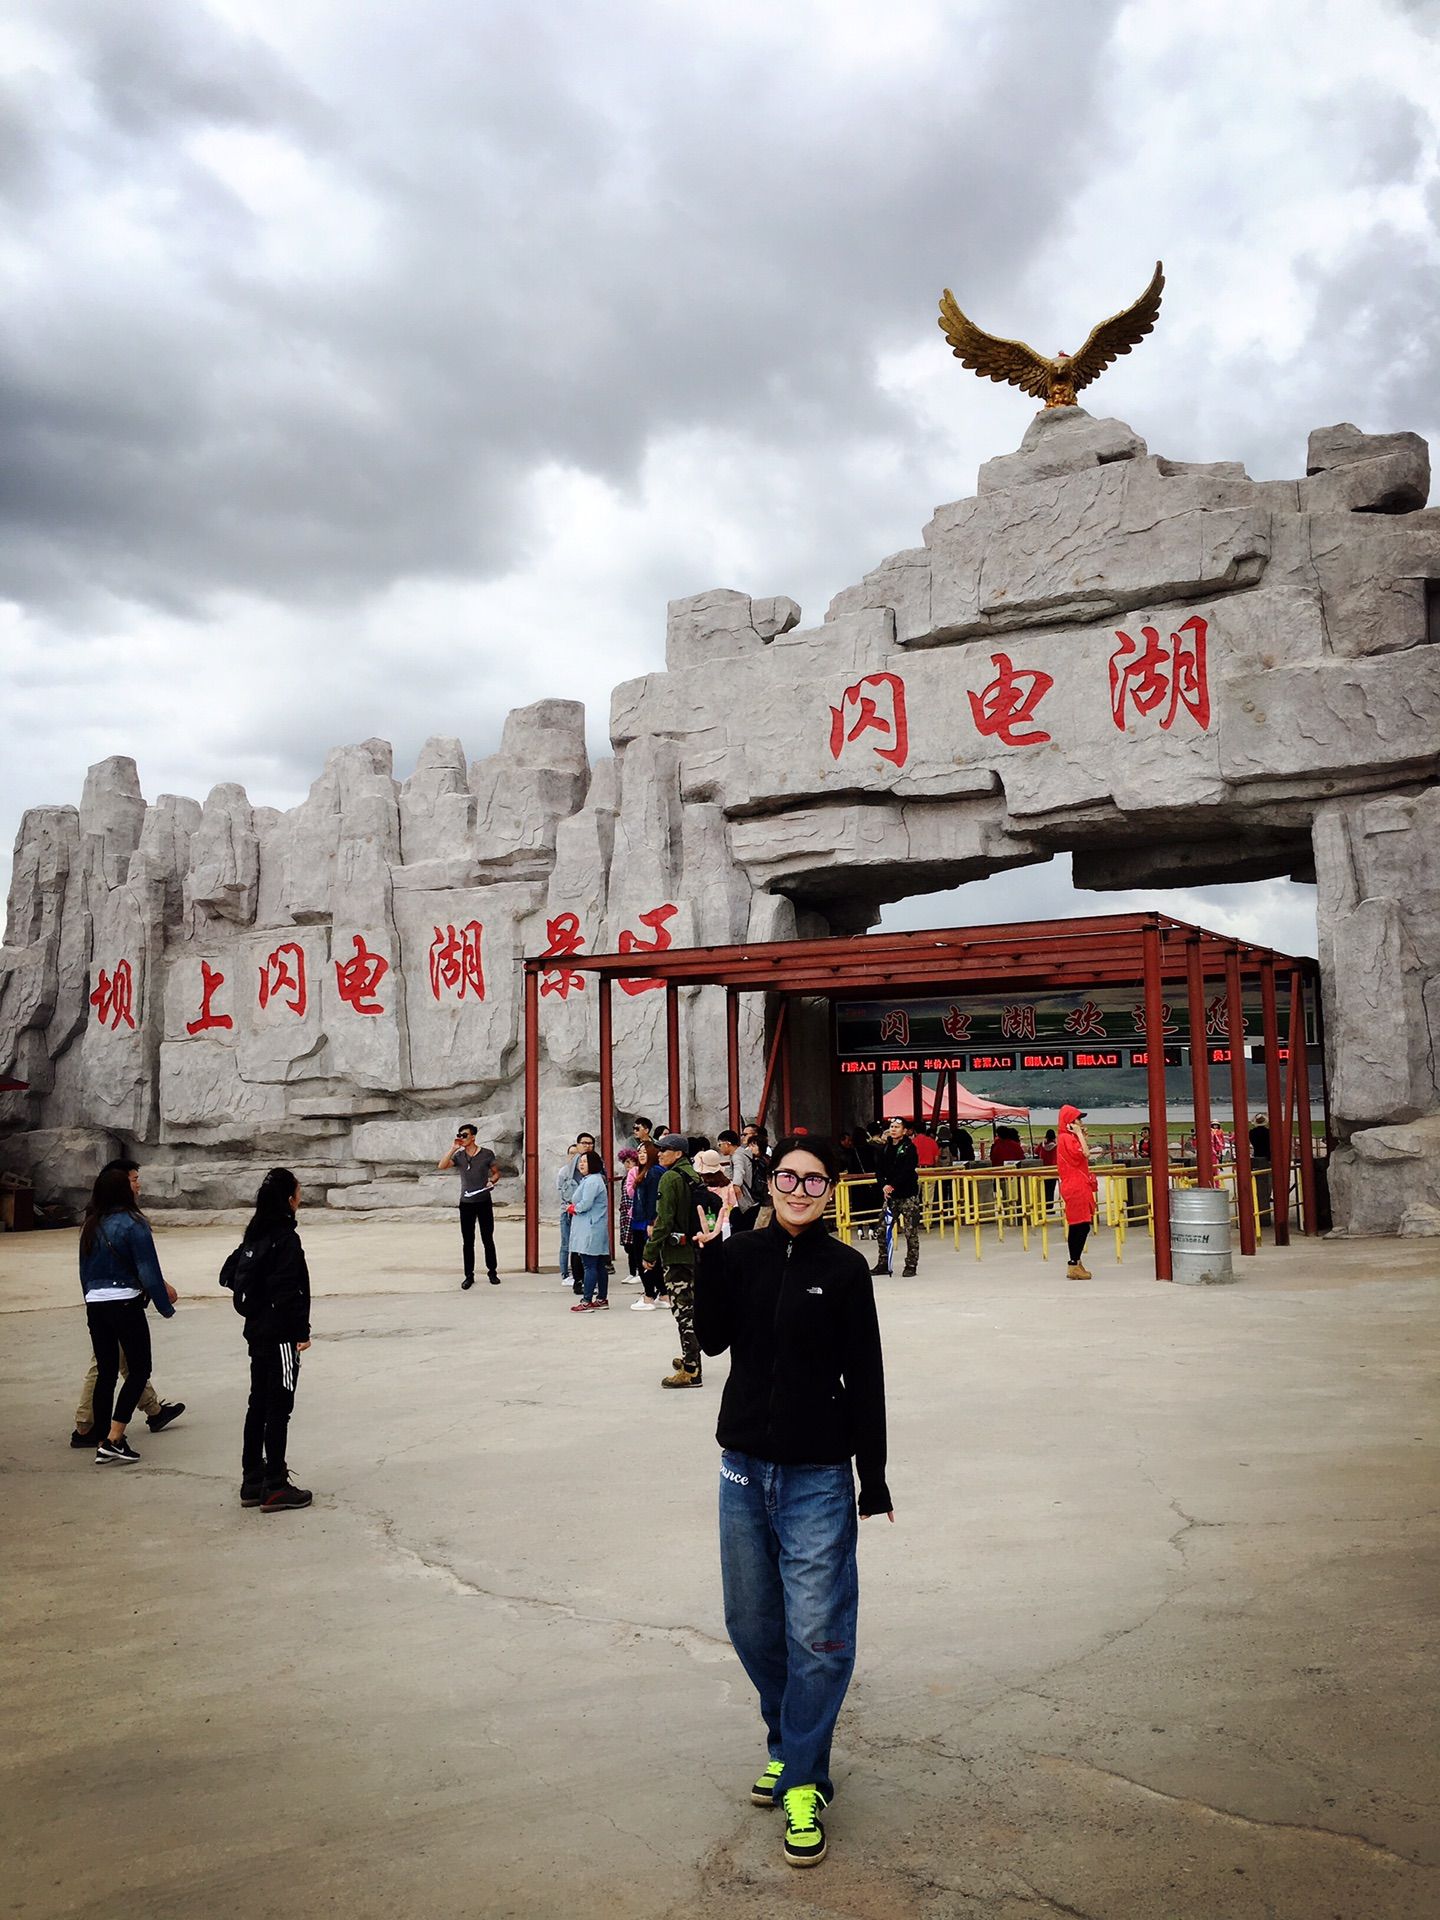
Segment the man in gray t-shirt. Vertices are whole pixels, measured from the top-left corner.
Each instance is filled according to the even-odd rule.
[[[439,1171],[457,1171],[460,1183],[458,1199],[464,1269],[461,1290],[474,1286],[474,1244],[476,1227],[478,1223],[485,1257],[488,1279],[492,1285],[500,1285],[495,1244],[492,1190],[500,1178],[500,1169],[492,1150],[477,1146],[476,1127],[467,1123],[459,1128],[451,1148],[438,1163]]]

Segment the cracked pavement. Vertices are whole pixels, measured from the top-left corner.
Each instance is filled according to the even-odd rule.
[[[292,1465],[316,1506],[273,1518],[237,1506],[244,1345],[214,1278],[234,1228],[156,1228],[182,1310],[154,1329],[157,1383],[189,1410],[161,1436],[133,1429],[141,1467],[101,1470],[68,1445],[68,1416],[87,1357],[71,1233],[0,1237],[6,1412],[0,1467],[6,1518],[5,1748],[0,1793],[9,1913],[100,1920],[122,1902],[152,1920],[595,1915],[630,1919],[1041,1920],[1427,1920],[1440,1906],[1433,1684],[1437,1631],[1434,1369],[1440,1250],[1415,1242],[1328,1243],[1267,1252],[1229,1289],[1165,1288],[1105,1255],[1084,1288],[1015,1246],[982,1262],[927,1246],[918,1280],[881,1283],[898,1525],[861,1528],[861,1655],[837,1739],[830,1859],[807,1875],[782,1865],[777,1820],[747,1804],[763,1745],[752,1696],[723,1635],[716,1563],[714,1422],[723,1362],[696,1395],[660,1393],[674,1332],[668,1316],[625,1313],[633,1290],[615,1283],[611,1314],[572,1318],[557,1279],[518,1274],[519,1222],[500,1222],[503,1288],[458,1292],[449,1216],[352,1222],[301,1217],[318,1297],[292,1431]]]

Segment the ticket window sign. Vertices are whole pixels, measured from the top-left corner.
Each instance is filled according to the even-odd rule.
[[[1234,1056],[1232,1048],[1228,1046],[1211,1046],[1206,1051],[1206,1059],[1209,1065],[1230,1065]],[[1240,1049],[1240,1057],[1244,1059],[1244,1050]]]
[[[842,1074],[860,1074],[873,1075],[877,1069],[877,1063],[872,1060],[845,1060],[840,1063],[840,1070]]]
[[[1012,1071],[1016,1067],[1016,1054],[1008,1053],[973,1053],[968,1056],[968,1070],[982,1072]]]
[[[1138,1068],[1147,1068],[1149,1064],[1149,1051],[1145,1049],[1131,1049],[1129,1056],[1130,1066]],[[1179,1067],[1182,1062],[1182,1054],[1180,1048],[1168,1048],[1164,1049],[1164,1063],[1166,1067]]]
[[[1120,1049],[1091,1051],[1078,1050],[1072,1055],[1075,1069],[1110,1069],[1119,1068],[1124,1065],[1124,1055]]]

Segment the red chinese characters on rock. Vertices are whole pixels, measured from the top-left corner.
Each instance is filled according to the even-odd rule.
[[[1026,1039],[1033,1040],[1037,1037],[1035,1010],[1032,1005],[1018,1003],[1001,1007],[1001,1036],[1006,1039]]]
[[[1106,1028],[1103,1013],[1093,1000],[1087,998],[1067,1015],[1064,1024],[1067,1032],[1077,1038],[1106,1037]]]
[[[452,924],[434,928],[429,955],[429,980],[432,997],[438,1002],[447,993],[462,1003],[469,993],[478,1001],[485,998],[482,956],[483,925],[472,920],[458,929]]]
[[[273,999],[297,1017],[304,1017],[308,1004],[306,957],[303,947],[298,942],[285,942],[272,951],[259,970],[258,1004],[263,1011]]]
[[[998,653],[991,656],[991,663],[997,670],[996,678],[978,694],[967,692],[976,730],[984,737],[992,737],[1011,747],[1047,743],[1053,737],[1034,723],[1036,707],[1054,685],[1053,677],[1039,670],[1016,668],[1007,654]],[[1024,733],[1017,731],[1022,726],[1032,727],[1031,731]]]
[[[964,1012],[952,1003],[943,1017],[941,1023],[943,1031],[953,1042],[969,1042],[973,1015]]]
[[[1205,618],[1193,615],[1163,642],[1158,629],[1148,624],[1140,627],[1142,645],[1122,630],[1115,630],[1120,644],[1108,662],[1112,721],[1119,731],[1127,731],[1127,703],[1140,718],[1164,710],[1159,719],[1160,729],[1170,730],[1182,706],[1204,731],[1209,726],[1210,712],[1206,655],[1208,627]]]
[[[839,760],[845,748],[873,732],[880,736],[879,741],[871,739],[865,742],[880,759],[889,761],[897,768],[903,767],[908,757],[908,724],[904,681],[900,676],[885,671],[868,675],[843,691],[840,707],[831,707],[830,751],[834,759]]]
[[[96,1008],[98,1021],[101,1026],[108,1025],[112,1031],[118,1030],[122,1022],[131,1029],[135,1029],[133,971],[130,962],[122,957],[116,964],[113,975],[108,975],[102,967],[99,972],[96,989],[89,997],[89,1004]]]
[[[192,1037],[204,1031],[215,1029],[233,1029],[233,1019],[228,1014],[216,1013],[212,1006],[214,995],[225,983],[225,975],[202,959],[201,966],[201,990],[202,998],[200,1012],[196,1019],[186,1023],[186,1033]]]
[[[889,1010],[882,1017],[880,1028],[880,1041],[885,1042],[892,1042],[902,1047],[908,1047],[910,1040],[910,1025],[908,1015],[904,1010]]]
[[[618,941],[618,950],[622,954],[663,952],[673,945],[668,923],[679,911],[678,904],[668,903],[639,915],[641,924],[650,929],[655,937],[649,941],[628,929],[621,931]],[[632,997],[646,991],[663,987],[664,983],[660,978],[622,979],[615,981],[620,991]]]
[[[566,911],[546,921],[547,946],[543,957],[561,959],[583,951],[584,940],[577,913]],[[571,991],[584,991],[586,979],[580,971],[563,966],[547,970],[541,977],[540,992],[542,996],[557,995],[563,1000],[567,1000]]]
[[[375,996],[380,982],[389,969],[389,962],[381,956],[370,951],[361,935],[352,935],[354,954],[347,960],[334,962],[338,994],[342,1001],[357,1013],[369,1016],[382,1015],[386,1009]]]

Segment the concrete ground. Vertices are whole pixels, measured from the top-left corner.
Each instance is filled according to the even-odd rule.
[[[189,1409],[163,1436],[132,1428],[143,1466],[101,1470],[66,1441],[87,1350],[71,1232],[0,1237],[4,1354],[3,1910],[14,1915],[226,1920],[601,1916],[704,1920],[985,1916],[985,1920],[1429,1920],[1440,1908],[1436,1730],[1435,1361],[1440,1249],[1420,1242],[1327,1243],[1266,1252],[1228,1289],[1156,1285],[1135,1240],[1123,1267],[1101,1246],[1088,1284],[1010,1245],[982,1262],[929,1248],[918,1279],[881,1282],[897,1520],[861,1528],[861,1657],[837,1739],[830,1859],[805,1875],[782,1864],[778,1820],[745,1799],[765,1751],[753,1698],[723,1635],[716,1564],[714,1423],[724,1363],[693,1393],[659,1391],[674,1344],[669,1314],[631,1314],[625,1285],[608,1316],[571,1317],[558,1280],[519,1274],[519,1222],[501,1225],[503,1287],[458,1292],[453,1218],[353,1219],[302,1217],[318,1302],[292,1430],[292,1466],[317,1497],[309,1512],[265,1517],[237,1503],[244,1367],[239,1325],[214,1280],[234,1227],[157,1229],[181,1312],[154,1328],[159,1386]]]

